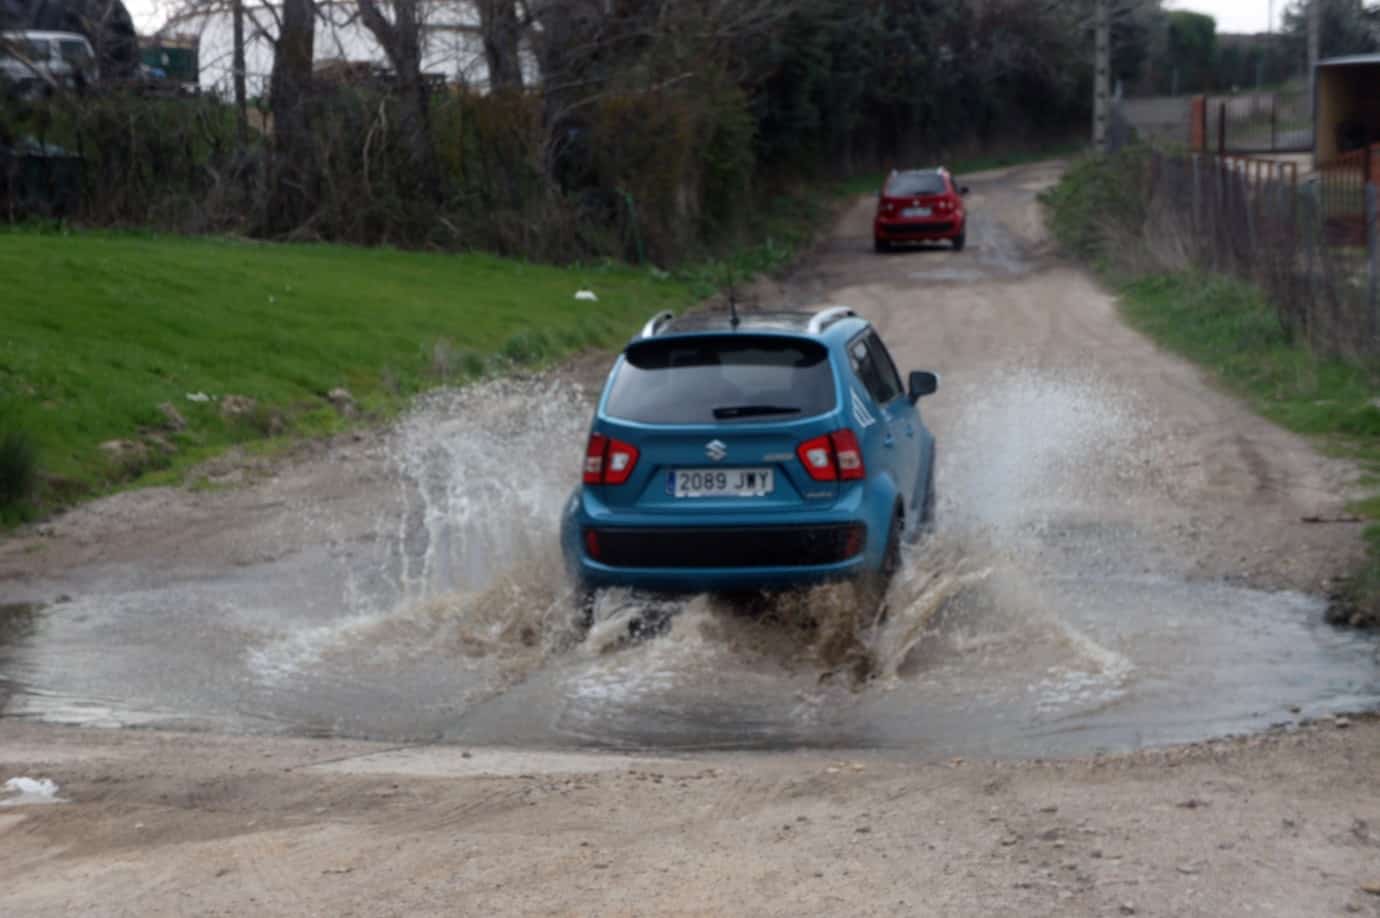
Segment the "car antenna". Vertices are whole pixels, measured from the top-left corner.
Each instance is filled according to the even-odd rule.
[[[730,313],[730,322],[732,329],[737,330],[741,321],[737,311],[736,292],[736,286],[731,283],[728,290],[728,301]]]

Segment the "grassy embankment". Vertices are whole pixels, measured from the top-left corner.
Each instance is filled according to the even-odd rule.
[[[261,450],[391,416],[426,387],[461,383],[508,369],[544,365],[580,349],[614,347],[657,310],[685,308],[727,283],[788,265],[826,221],[828,194],[818,190],[779,196],[720,258],[703,258],[675,273],[613,264],[560,268],[479,254],[449,255],[325,245],[282,245],[220,239],[22,229],[0,230],[0,446],[0,530],[79,500],[130,485],[184,481],[188,470],[235,444]],[[354,399],[343,411],[328,398],[339,387]],[[575,300],[576,290],[594,291],[597,302]]]
[[[1223,387],[1247,401],[1258,412],[1287,429],[1312,437],[1328,452],[1354,459],[1380,484],[1380,410],[1377,406],[1377,377],[1374,368],[1318,356],[1286,333],[1275,309],[1256,286],[1233,277],[1196,270],[1147,270],[1143,264],[1132,267],[1119,260],[1107,233],[1124,216],[1140,210],[1123,196],[1137,185],[1106,160],[1085,160],[1076,165],[1045,198],[1055,234],[1065,248],[1089,261],[1120,295],[1123,313],[1131,323],[1165,347],[1208,368]],[[1352,511],[1372,522],[1365,531],[1370,550],[1368,562],[1352,578],[1333,615],[1341,619],[1380,625],[1380,500],[1379,496],[1357,503]],[[1121,239],[1130,228],[1124,225],[1112,230]]]
[[[473,379],[501,365],[537,365],[576,349],[612,345],[653,312],[692,301],[690,283],[628,267],[553,268],[479,255],[450,256],[329,246],[271,245],[208,239],[13,231],[0,233],[0,273],[5,279],[0,337],[0,443],[22,439],[37,456],[38,486],[22,498],[0,499],[0,521],[9,522],[133,481],[174,480],[196,463],[233,445],[329,433],[351,422],[347,414],[370,419],[388,415],[425,387]],[[336,387],[348,389],[356,408],[342,412],[327,398]],[[0,475],[16,476],[20,462],[0,458]],[[597,293],[598,302],[577,301],[573,294],[585,288]],[[239,413],[225,411],[229,395],[254,400],[230,403]],[[188,399],[200,392],[215,397],[210,402]],[[171,404],[181,422],[160,409]]]

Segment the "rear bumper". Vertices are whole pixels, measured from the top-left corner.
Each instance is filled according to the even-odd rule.
[[[587,587],[623,587],[674,592],[734,592],[793,588],[850,579],[868,570],[862,556],[839,564],[805,567],[717,568],[615,568],[581,557],[577,564],[580,582]]]
[[[954,238],[962,234],[964,225],[962,220],[945,219],[920,222],[891,223],[880,220],[874,221],[874,235],[878,240],[891,241],[917,241]]]
[[[855,514],[827,514],[757,525],[696,520],[677,525],[642,515],[626,519],[604,517],[595,519],[579,511],[577,499],[570,505],[563,524],[562,541],[570,571],[586,587],[617,586],[671,591],[714,592],[788,588],[851,578],[879,566],[885,547],[878,544],[888,533],[879,535]]]
[[[826,566],[845,562],[861,555],[866,545],[867,527],[859,522],[808,526],[656,527],[583,527],[583,546],[592,559],[616,568],[780,568]]]

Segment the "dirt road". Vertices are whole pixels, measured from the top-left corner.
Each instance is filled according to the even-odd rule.
[[[1302,521],[1341,516],[1356,473],[1260,420],[1121,324],[1107,295],[1050,251],[1034,196],[1058,171],[1040,166],[972,177],[970,248],[872,255],[867,200],[849,210],[830,239],[783,286],[762,288],[763,302],[847,302],[876,321],[904,369],[937,369],[945,385],[924,409],[941,445],[939,535],[908,557],[885,629],[836,642],[838,596],[806,596],[829,633],[803,635],[694,599],[662,635],[630,646],[616,637],[632,609],[620,607],[585,640],[565,631],[546,537],[575,465],[589,397],[568,382],[600,375],[599,360],[550,378],[433,397],[396,429],[325,444],[278,463],[225,462],[210,470],[212,488],[119,494],[0,544],[0,776],[54,779],[67,802],[0,809],[0,914],[308,914],[1271,915],[1380,914],[1380,789],[1375,780],[1380,723],[1333,714],[1377,705],[1380,681],[1374,641],[1322,625],[1323,596],[1362,550],[1356,526]],[[874,679],[859,686],[839,674],[862,655]],[[496,449],[506,457],[503,480],[474,472]],[[160,730],[91,730],[91,725],[156,725]]]

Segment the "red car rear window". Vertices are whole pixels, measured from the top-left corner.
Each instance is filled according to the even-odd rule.
[[[925,195],[940,195],[948,192],[947,184],[942,176],[937,173],[900,173],[891,177],[886,184],[885,194],[890,197],[899,197]]]

